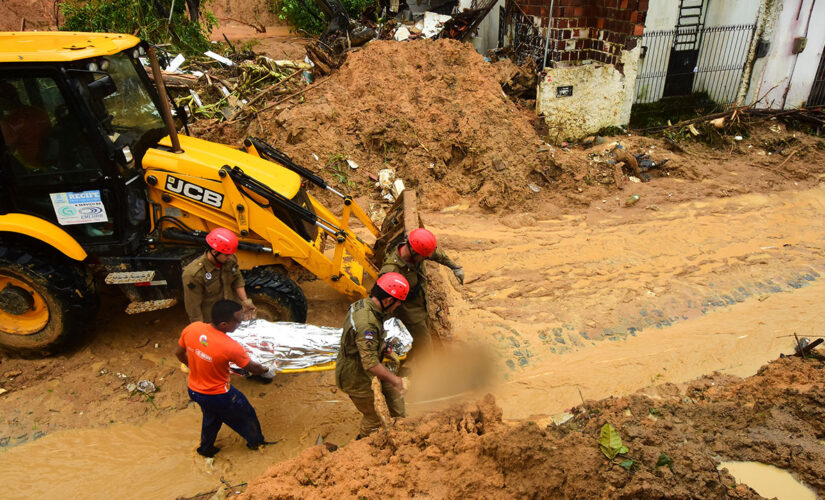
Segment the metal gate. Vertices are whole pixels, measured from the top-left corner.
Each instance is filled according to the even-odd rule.
[[[704,0],[680,0],[679,13],[669,60],[663,93],[663,97],[680,96],[690,94],[693,85],[695,73],[691,70],[696,67],[698,61],[701,29],[703,25]]]
[[[806,105],[810,107],[813,106],[825,106],[825,50],[823,50],[819,65],[809,97]]]
[[[736,100],[754,32],[755,24],[710,27],[688,26],[672,30],[645,32],[641,40],[642,58],[635,86],[634,103],[649,103],[658,101],[663,97],[680,96],[705,92],[713,102],[724,105],[732,104]]]

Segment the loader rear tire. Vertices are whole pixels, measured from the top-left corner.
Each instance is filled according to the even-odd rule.
[[[0,245],[0,348],[10,353],[25,356],[46,356],[67,347],[75,337],[82,333],[97,312],[98,298],[95,291],[93,278],[84,267],[59,255],[49,255],[29,252],[20,247]]]
[[[254,303],[257,309],[257,318],[269,321],[282,321],[302,323],[306,322],[307,312],[307,304],[305,296],[298,284],[282,273],[269,268],[258,267],[244,273],[247,295]]]

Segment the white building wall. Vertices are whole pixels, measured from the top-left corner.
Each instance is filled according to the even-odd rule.
[[[760,6],[763,0],[706,0],[706,12],[705,27],[750,24],[755,23]]]
[[[727,101],[735,98],[741,81],[731,75],[737,70],[722,71],[723,68],[742,66],[746,60],[750,45],[750,36],[743,32],[728,33],[710,32],[699,46],[699,55],[696,67],[713,68],[719,71],[696,74],[693,88],[698,92],[707,91],[712,99],[719,101]],[[766,0],[705,0],[705,27],[711,27],[756,24],[760,5]],[[678,21],[679,11],[679,2],[672,0],[651,0],[645,24],[645,32],[674,30]],[[661,98],[664,88],[664,79],[646,79],[639,92],[646,102],[652,102]],[[652,71],[651,65],[656,64],[656,71],[664,73],[667,68],[670,47],[656,46],[656,50],[667,52],[656,58],[649,50],[647,60],[647,67],[643,64],[640,68],[640,73]],[[659,38],[659,43],[667,41]]]
[[[754,70],[746,102],[751,103],[759,99],[759,107],[787,109],[803,106],[808,98],[825,43],[825,0],[776,0],[778,13],[774,21],[770,19],[763,37],[771,42],[768,56],[754,64]],[[794,39],[807,35],[808,39],[807,46],[803,52],[796,55],[792,53]]]
[[[498,0],[497,4],[494,6],[482,22],[481,22],[477,31],[478,36],[471,38],[471,42],[476,50],[483,55],[486,55],[487,51],[498,47],[498,43],[500,16],[500,9],[504,7],[505,0]]]
[[[647,15],[645,21],[645,32],[652,31],[669,30],[673,30],[678,20],[679,6],[679,2],[674,0],[650,0]]]
[[[604,127],[615,126],[623,126],[628,124],[633,100],[633,87],[638,67],[640,49],[638,46],[632,50],[622,51],[623,72],[619,72],[613,64],[597,64],[562,66],[554,68],[546,68],[543,77],[539,82],[537,98],[537,112],[544,117],[549,128],[551,137],[558,137],[558,140],[575,140],[597,132]],[[572,87],[572,96],[558,96],[558,87]]]

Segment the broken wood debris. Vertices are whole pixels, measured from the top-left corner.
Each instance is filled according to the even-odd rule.
[[[203,56],[196,56],[185,59],[181,56],[174,58],[161,73],[163,79],[177,105],[188,107],[191,116],[212,119],[236,121],[254,116],[257,111],[254,106],[262,102],[267,110],[266,100],[273,97],[298,95],[308,82],[315,67],[311,61],[277,60],[248,51],[224,56],[210,51]],[[149,78],[155,80],[151,68],[146,67]],[[305,78],[295,78],[302,74]]]

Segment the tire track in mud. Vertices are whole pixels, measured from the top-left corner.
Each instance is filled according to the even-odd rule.
[[[495,223],[473,212],[451,211],[428,215],[427,221],[449,253],[457,255],[467,272],[467,286],[456,289],[451,312],[455,338],[493,343],[500,358],[501,378],[508,381],[542,378],[536,374],[580,352],[602,352],[608,344],[625,344],[632,339],[641,339],[649,352],[667,352],[663,333],[673,330],[687,331],[698,327],[710,328],[706,345],[691,345],[688,357],[711,371],[730,367],[715,352],[716,332],[726,326],[717,320],[701,323],[704,316],[732,312],[733,330],[748,326],[748,320],[762,315],[787,316],[787,328],[777,324],[777,335],[794,333],[790,326],[805,327],[786,309],[774,309],[775,295],[793,295],[817,283],[825,271],[825,253],[823,249],[825,190],[818,188],[805,191],[746,195],[674,205],[658,211],[632,208],[610,214],[594,213],[545,220],[534,214],[511,214]],[[623,370],[651,371],[650,378],[671,380],[666,365],[651,368],[648,353],[638,353],[641,365],[632,360],[632,351]],[[765,360],[766,350],[778,355],[779,346],[769,342],[770,347],[754,353],[755,368]],[[808,325],[825,324],[823,318],[808,318]],[[703,361],[716,358],[721,361],[713,365]],[[748,305],[748,315],[740,314],[743,305]]]

